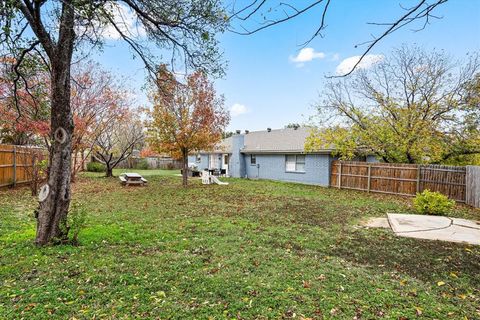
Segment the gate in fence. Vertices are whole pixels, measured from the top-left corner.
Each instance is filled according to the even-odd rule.
[[[480,207],[480,167],[474,166],[463,167],[459,166],[431,165],[402,164],[372,163],[349,161],[333,161],[331,171],[330,186],[333,187],[407,196],[414,196],[417,192],[421,192],[426,189],[440,192],[457,201],[476,207]]]

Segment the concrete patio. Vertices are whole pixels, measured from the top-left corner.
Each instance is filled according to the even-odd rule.
[[[475,245],[480,245],[480,221],[477,221],[439,216],[388,213],[386,218],[371,218],[363,224],[367,227],[376,227],[391,228],[395,234],[402,237],[406,237],[422,239],[446,241],[472,244]]]

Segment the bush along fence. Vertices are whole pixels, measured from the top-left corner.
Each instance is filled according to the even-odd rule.
[[[34,182],[34,180],[39,178],[39,174],[38,167],[40,162],[48,158],[47,151],[41,148],[0,144],[0,187],[14,187],[19,184],[24,184]]]
[[[405,164],[372,163],[349,161],[333,161],[330,180],[330,186],[332,187],[406,196],[414,196],[417,192],[421,192],[426,189],[439,192],[458,202],[462,202],[475,207],[480,207],[480,167],[476,166],[469,166],[465,167],[457,166]]]

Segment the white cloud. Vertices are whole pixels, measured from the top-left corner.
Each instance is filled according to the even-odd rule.
[[[235,103],[235,104],[231,106],[230,111],[232,117],[235,117],[243,114],[248,113],[248,110],[246,106],[238,103]]]
[[[354,66],[359,60],[361,56],[352,56],[341,61],[341,62],[336,68],[336,73],[339,75],[343,75],[351,71]],[[368,54],[361,61],[356,68],[359,69],[366,69],[370,68],[377,63],[382,61],[384,59],[383,55]]]
[[[316,52],[315,49],[311,48],[304,48],[299,51],[299,52],[297,56],[293,57],[291,55],[290,59],[293,63],[294,62],[298,64],[298,66],[303,66],[303,63],[311,61],[314,59],[322,59],[326,57],[325,53],[321,52]]]
[[[110,8],[112,15],[113,20],[117,26],[120,31],[127,36],[137,38],[146,36],[146,32],[141,23],[139,23],[138,19],[134,12],[129,8],[122,4],[112,3]],[[117,40],[121,38],[120,34],[112,24],[108,23],[104,28],[102,34],[103,37],[114,40]]]
[[[340,59],[340,55],[338,53],[334,53],[336,54],[333,54],[330,60],[333,61],[338,61]]]

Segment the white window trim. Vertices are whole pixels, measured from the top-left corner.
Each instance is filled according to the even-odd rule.
[[[285,172],[292,173],[305,173],[305,170],[306,156],[302,154],[293,154],[289,155],[285,155]],[[290,164],[294,163],[295,170],[288,170],[287,168],[289,162]],[[297,167],[299,163],[302,164],[303,164],[304,169],[302,170],[298,170]],[[295,157],[295,161],[294,162],[292,161],[288,162],[287,160],[289,156],[294,157]],[[299,162],[298,160],[298,156],[303,157],[303,162]]]

